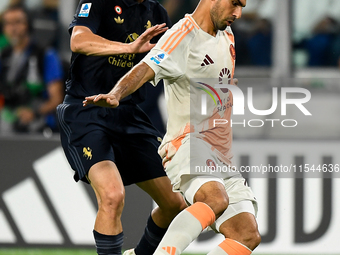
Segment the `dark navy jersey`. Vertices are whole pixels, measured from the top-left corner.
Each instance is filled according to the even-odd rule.
[[[130,43],[137,39],[146,29],[157,24],[165,23],[170,27],[170,20],[165,9],[156,1],[152,0],[147,0],[139,4],[133,0],[80,0],[74,19],[70,25],[69,32],[71,33],[74,26],[87,26],[93,33],[109,40],[125,43]],[[89,56],[73,53],[72,54],[69,78],[66,84],[67,89],[66,93],[74,97],[83,99],[86,96],[107,93],[112,89],[119,79],[141,60],[147,54],[126,54],[107,56]],[[144,85],[138,90],[125,100],[132,99],[137,103],[142,102],[145,96]],[[152,39],[152,43],[157,42],[161,35]]]

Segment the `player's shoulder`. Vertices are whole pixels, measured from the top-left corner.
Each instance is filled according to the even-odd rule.
[[[228,27],[223,31],[228,35],[234,36],[234,34],[231,27],[230,26],[226,26]]]
[[[224,32],[226,36],[231,42],[231,43],[235,44],[235,40],[233,32],[230,26],[229,26],[222,32]]]
[[[187,15],[182,19],[178,21],[178,22],[173,25],[172,29],[177,31],[178,30],[188,32],[192,35],[195,35],[198,30],[200,29],[199,27],[195,21],[192,17],[191,15]]]
[[[173,27],[166,32],[166,36],[164,36],[162,42],[161,49],[170,54],[176,49],[183,49],[188,47],[196,36],[198,30],[200,29],[196,23],[192,18],[191,16],[187,15],[187,16],[179,21],[175,24],[174,23]]]
[[[166,10],[158,1],[152,0],[148,0],[150,5],[150,8],[153,10],[158,10],[162,12],[166,12]]]
[[[148,3],[150,7],[150,11],[152,14],[153,18],[156,23],[166,23],[168,27],[171,27],[171,22],[167,12],[165,8],[157,1],[152,0],[148,0]]]
[[[233,34],[233,32],[231,26],[227,26],[225,30],[226,33]]]

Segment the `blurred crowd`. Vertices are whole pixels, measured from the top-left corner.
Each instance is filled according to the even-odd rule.
[[[0,9],[0,134],[15,133],[58,132],[55,114],[55,107],[62,101],[64,94],[64,83],[67,77],[68,59],[61,59],[60,35],[68,29],[61,26],[60,16],[58,12],[59,0],[1,0]],[[298,61],[300,66],[340,67],[340,4],[340,0],[293,0],[292,41],[293,52],[305,56],[302,61]],[[272,50],[273,20],[275,13],[277,0],[252,0],[247,2],[247,6],[244,10],[242,18],[232,25],[236,40],[237,66],[259,66],[270,67],[272,63]],[[172,22],[175,23],[186,14],[193,11],[199,0],[158,0],[167,10]],[[142,107],[147,111],[153,111],[154,104],[147,101]],[[149,97],[153,100],[161,95],[162,91],[151,91],[157,94]],[[70,6],[75,7],[77,0],[70,0]],[[164,123],[156,123],[163,132]],[[72,17],[68,17],[70,22]]]
[[[329,16],[326,16],[319,21],[312,30],[311,35],[298,41],[294,45],[294,49],[299,50],[303,50],[308,56],[308,66],[313,67],[324,66],[322,67],[337,66],[337,64],[340,68],[340,23],[335,19]]]
[[[62,102],[64,91],[64,82],[65,78],[62,62],[57,51],[57,43],[58,17],[57,7],[58,1],[47,0],[43,0],[41,6],[29,9],[25,2],[17,0],[10,0],[1,15],[1,26],[2,30],[0,60],[0,101],[1,115],[0,124],[1,132],[6,134],[11,133],[44,133],[48,135],[58,130],[55,113],[56,106]]]

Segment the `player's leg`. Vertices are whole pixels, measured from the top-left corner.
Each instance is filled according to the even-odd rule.
[[[184,196],[192,205],[187,208],[179,214],[175,218],[170,225],[167,232],[157,248],[155,254],[164,254],[168,253],[175,254],[181,254],[186,247],[208,226],[212,224],[224,211],[228,206],[229,200],[223,184],[218,178],[206,178],[198,177],[190,180],[183,183]]]
[[[257,209],[257,203],[251,190],[248,186],[243,178],[239,175],[231,178],[224,179],[225,188],[229,196],[230,202],[229,206],[223,213],[214,223],[211,227],[216,231],[222,233],[226,239],[209,253],[209,255],[244,254],[250,254],[257,247],[261,240],[255,217]]]
[[[245,196],[248,200],[233,204],[228,206],[228,199],[227,192],[224,185],[216,177],[216,181],[210,181],[206,178],[198,177],[184,184],[182,188],[184,195],[189,202],[194,201],[192,205],[178,215],[169,226],[168,230],[157,249],[155,254],[164,254],[168,253],[179,254],[197,237],[204,228],[212,224],[216,216],[215,228],[225,235],[226,240],[210,252],[209,255],[218,255],[251,254],[252,250],[259,244],[261,239],[257,228],[257,224],[254,216],[255,212],[252,202],[250,201],[253,197],[249,195]],[[244,186],[240,185],[243,179],[239,179],[234,178],[232,182],[235,185],[234,179],[239,180],[238,182],[239,188],[234,185],[231,189],[232,200],[233,200],[238,189],[243,196],[247,193],[249,188]],[[197,188],[201,182],[203,183],[197,191]]]
[[[103,161],[92,166],[88,174],[88,178],[92,187],[95,192],[97,200],[98,206],[98,210],[97,217],[95,223],[94,230],[95,230],[103,234],[112,235],[118,234],[122,232],[122,226],[120,220],[124,204],[124,200],[125,194],[124,187],[120,175],[116,166],[112,161]]]
[[[155,136],[143,134],[132,134],[125,136],[120,136],[119,139],[123,139],[124,143],[120,143],[120,148],[114,148],[117,159],[117,164],[120,170],[121,175],[125,184],[129,184],[136,183],[142,189],[150,195],[159,206],[154,210],[148,219],[144,234],[135,249],[136,255],[149,255],[153,254],[171,221],[179,211],[186,207],[184,200],[180,194],[172,192],[172,187],[170,181],[167,176],[162,165],[161,159],[157,152],[158,147],[160,143]],[[134,160],[132,160],[126,155],[133,155]],[[129,251],[125,254],[132,253],[134,251]]]
[[[211,251],[207,254],[212,255],[225,255],[240,254],[246,255],[251,254],[253,250],[257,247],[261,240],[257,225],[256,220],[253,214],[248,212],[242,212],[223,222],[218,231],[224,235],[226,239]],[[245,202],[250,203],[250,206],[252,206],[250,201],[243,201],[240,203]]]
[[[180,191],[184,196],[186,200],[191,206],[179,213],[171,223],[165,235],[156,250],[155,254],[164,254],[168,253],[175,254],[179,254],[200,234],[203,229],[212,224],[215,220],[224,210],[228,205],[228,197],[225,191],[224,184],[222,180],[216,177],[210,178],[202,178],[201,173],[192,172],[193,166],[193,162],[200,166],[204,166],[210,157],[211,151],[211,146],[205,144],[202,140],[187,136],[181,141],[181,145],[171,160],[167,165],[166,172],[174,185],[174,189]],[[199,193],[198,200],[194,202],[194,195],[203,187],[205,194]],[[171,148],[175,150],[177,148]],[[207,203],[211,205],[210,207]]]
[[[138,183],[136,184],[151,196],[153,200],[157,203],[158,207],[153,210],[151,215],[153,220],[159,227],[163,228],[167,228],[171,222],[174,217],[181,211],[187,207],[187,205],[184,200],[182,195],[178,192],[173,192],[171,182],[167,176],[163,176],[150,180]]]
[[[219,230],[225,237],[236,241],[248,247],[249,249],[254,250],[258,246],[261,241],[261,237],[259,233],[257,223],[254,215],[248,212],[244,212],[235,216],[224,222],[221,226]]]
[[[172,186],[168,177],[165,176],[142,182],[136,184],[151,196],[158,206],[152,212],[148,220],[146,228],[143,236],[138,244],[135,249],[135,253],[138,255],[153,254],[159,243],[163,237],[165,233],[167,228],[174,217],[182,210],[187,207],[181,194],[177,192],[172,192]]]
[[[114,162],[116,161],[113,149],[106,131],[102,128],[106,126],[106,119],[102,119],[102,116],[106,116],[106,108],[86,108],[82,107],[81,103],[72,103],[70,104],[62,104],[58,106],[57,110],[60,129],[61,142],[66,156],[72,168],[75,172],[75,181],[81,180],[85,182],[90,181],[95,193],[98,203],[98,212],[93,233],[97,246],[98,254],[121,254],[121,248],[123,240],[122,227],[120,221],[124,199],[124,189],[120,175]],[[86,125],[83,123],[91,123]]]
[[[123,210],[125,193],[123,184],[120,175],[116,166],[112,161],[102,161],[92,166],[88,174],[88,178],[95,192],[98,204],[98,209],[94,229],[94,236],[96,243],[97,253],[101,255],[112,254],[121,254],[121,252],[123,241],[123,233],[121,221],[121,215]]]

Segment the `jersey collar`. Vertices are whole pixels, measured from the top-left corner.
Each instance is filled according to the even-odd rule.
[[[134,5],[135,5],[139,4],[134,0],[121,0],[129,7],[130,7]],[[148,11],[150,10],[150,5],[149,0],[144,0],[141,4],[141,5],[145,6]]]

